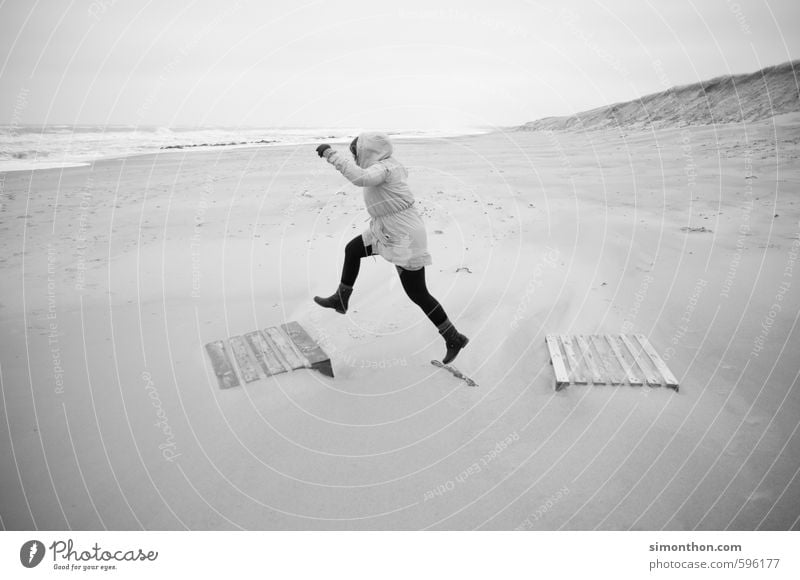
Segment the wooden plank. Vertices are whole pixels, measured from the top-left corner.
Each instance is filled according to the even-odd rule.
[[[261,332],[265,340],[270,346],[274,355],[283,367],[288,371],[294,370],[296,368],[305,368],[303,367],[298,367],[289,362],[283,352],[285,346],[282,347],[281,344],[276,343],[274,337],[276,333],[275,327],[271,327],[267,328],[264,328]],[[280,342],[282,333],[277,331],[278,339]]]
[[[245,382],[249,383],[260,379],[261,377],[252,355],[242,336],[236,336],[229,339],[232,351],[237,363],[240,372]]]
[[[245,337],[266,376],[270,376],[292,370],[287,366],[285,366],[283,360],[275,354],[276,348],[273,343],[259,331],[253,331],[246,334]]]
[[[658,386],[665,385],[678,391],[678,381],[645,336],[641,334],[621,335],[547,335],[545,339],[556,378],[556,391],[569,384],[621,384]]]
[[[552,335],[546,335],[546,341],[550,355],[550,359],[554,369],[556,380],[555,389],[560,390],[570,382],[563,358],[561,354],[557,336]]]
[[[632,365],[627,362],[623,354],[621,345],[616,337],[611,335],[606,335],[606,339],[615,355],[618,363],[622,369],[629,384],[633,386],[643,384],[643,380],[634,372]]]
[[[310,364],[311,368],[320,372],[328,376],[334,377],[330,359],[321,348],[308,334],[296,320],[282,325],[282,328],[300,352]]]
[[[272,341],[277,347],[280,354],[292,370],[299,368],[309,368],[312,366],[303,355],[299,353],[289,337],[280,327],[268,327],[264,332]]]
[[[635,335],[645,353],[649,356],[651,361],[662,377],[665,386],[678,390],[678,383],[677,379],[669,369],[645,336],[640,334]]]
[[[204,345],[211,360],[212,367],[217,377],[220,388],[226,389],[237,386],[240,384],[237,376],[231,364],[225,345],[223,341],[215,341]]]
[[[566,356],[570,366],[570,372],[571,382],[578,384],[587,384],[587,381],[584,377],[583,372],[576,356],[571,337],[567,335],[561,335],[560,338],[563,345]]]
[[[615,385],[619,385],[624,383],[623,375],[625,370],[618,364],[613,352],[609,352],[610,348],[604,340],[602,336],[592,335],[589,338],[597,353],[608,383]]]
[[[598,384],[607,382],[603,378],[600,373],[590,346],[583,335],[577,335],[576,340],[579,348],[582,352],[582,357],[585,362],[592,377],[592,384]]]
[[[650,386],[661,386],[661,379],[651,368],[642,357],[641,347],[634,345],[628,336],[623,334],[620,337],[623,343],[628,349],[635,360],[639,368],[643,372],[646,383]]]

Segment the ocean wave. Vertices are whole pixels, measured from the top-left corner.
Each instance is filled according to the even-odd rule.
[[[132,155],[183,150],[202,150],[210,148],[230,148],[263,146],[296,145],[350,139],[361,131],[357,128],[301,127],[202,127],[198,128],[184,127],[113,125],[59,125],[42,126],[30,125],[13,126],[9,125],[0,126],[0,172],[58,166],[84,165],[100,159],[126,157]],[[440,133],[419,131],[391,131],[392,137],[442,137]]]

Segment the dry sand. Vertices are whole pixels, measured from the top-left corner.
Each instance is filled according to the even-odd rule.
[[[94,166],[3,175],[0,364],[4,429],[0,430],[0,515],[5,529],[745,529],[800,529],[798,345],[800,116],[793,114],[754,124],[634,132],[502,133],[437,141],[398,140],[395,156],[411,168],[410,183],[427,224],[434,265],[428,269],[429,287],[471,342],[455,363],[481,385],[473,389],[428,363],[443,354],[442,339],[404,294],[392,266],[378,258],[365,259],[347,317],[317,308],[310,297],[331,292],[337,283],[344,243],[366,226],[360,191],[314,155],[313,147],[170,153],[96,162]],[[554,392],[544,334],[642,332],[680,378],[681,389],[581,386]],[[205,342],[288,321],[301,322],[332,356],[336,379],[301,370],[225,391],[219,389],[203,350]]]

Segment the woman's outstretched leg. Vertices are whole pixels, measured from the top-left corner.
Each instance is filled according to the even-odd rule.
[[[326,298],[315,296],[314,301],[321,306],[334,309],[341,314],[345,314],[348,308],[350,295],[352,294],[354,284],[357,278],[359,272],[361,259],[372,254],[372,246],[364,244],[363,237],[359,235],[349,241],[345,248],[345,255],[342,270],[341,280],[336,292],[332,295]]]
[[[446,343],[447,352],[442,362],[446,364],[452,361],[470,340],[465,336],[460,334],[449,320],[446,313],[439,302],[429,293],[425,281],[425,271],[424,267],[417,270],[407,270],[398,266],[401,282],[406,293],[412,301],[420,307],[432,323],[437,326]]]

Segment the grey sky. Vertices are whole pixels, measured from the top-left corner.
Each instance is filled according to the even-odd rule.
[[[396,2],[329,0],[310,2],[269,1],[112,1],[76,2],[19,0],[0,4],[0,124],[80,123],[166,125],[317,125],[421,129],[516,124],[550,115],[566,114],[723,74],[747,72],[800,57],[800,2],[743,0],[555,1],[420,1]]]

